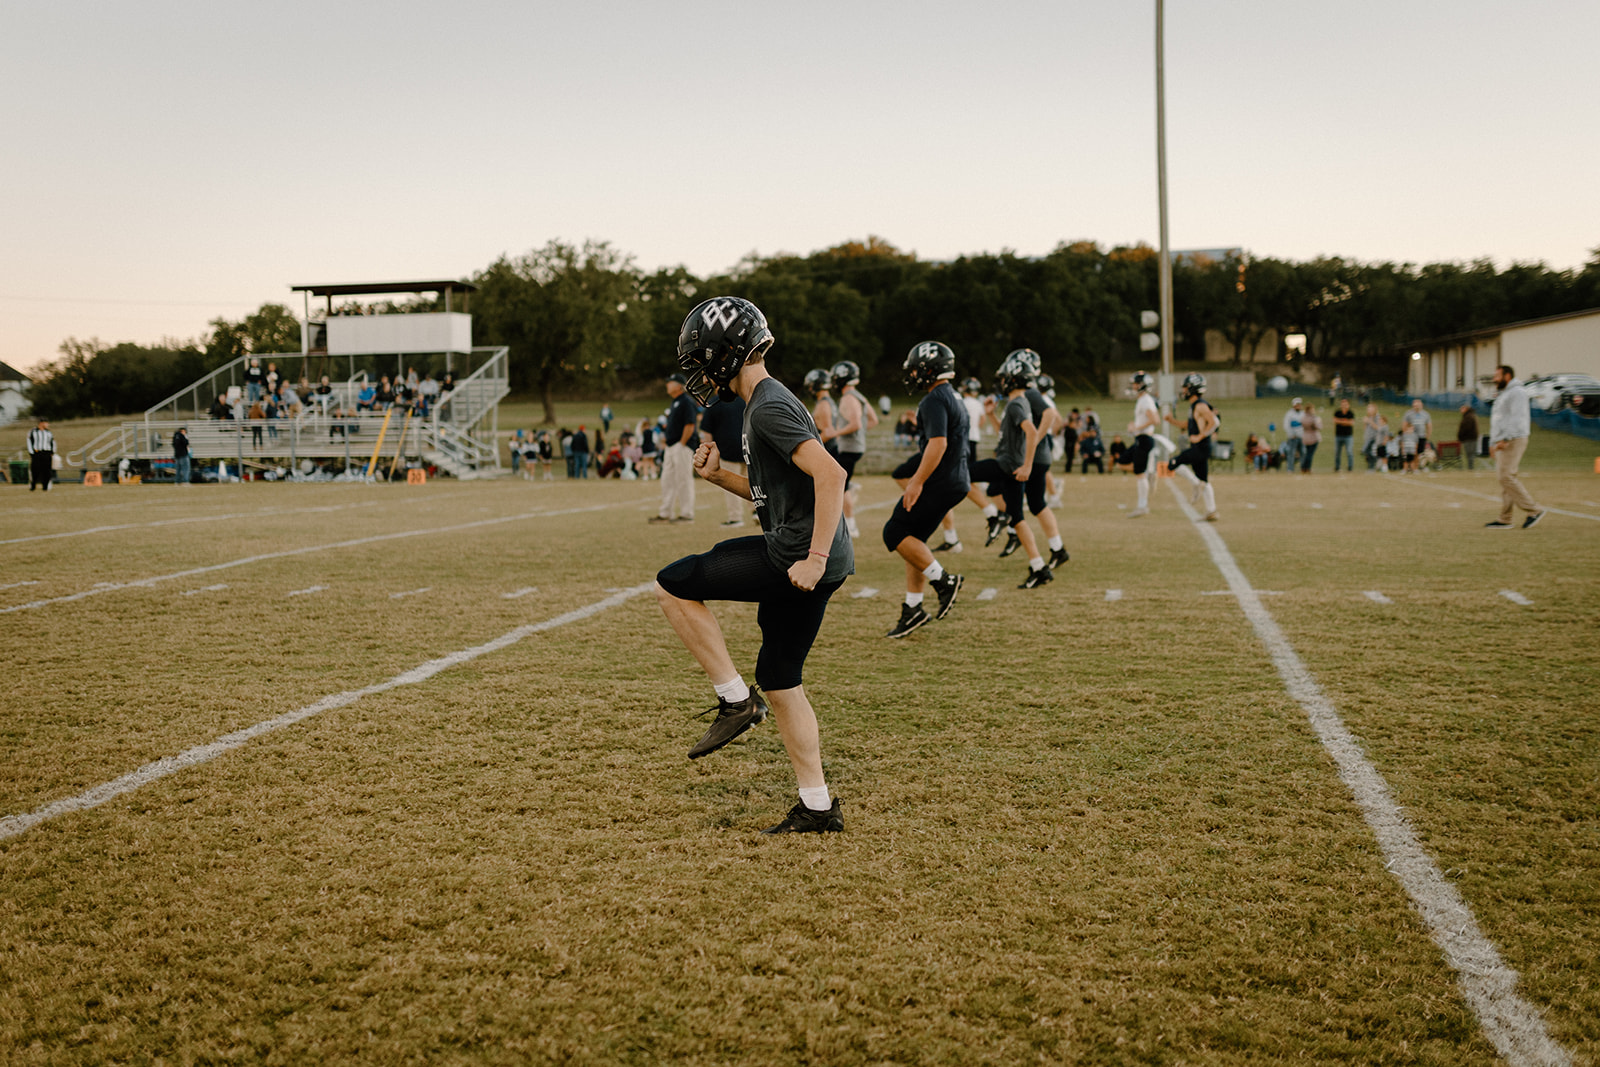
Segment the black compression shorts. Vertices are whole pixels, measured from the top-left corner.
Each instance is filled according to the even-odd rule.
[[[1184,465],[1190,466],[1197,478],[1203,482],[1208,481],[1208,466],[1211,453],[1210,440],[1206,439],[1198,443],[1192,444],[1174,457],[1168,462],[1169,470]]]
[[[860,452],[839,452],[837,460],[846,473],[846,486],[851,481],[856,464],[864,454]]]
[[[1140,434],[1135,437],[1133,446],[1125,458],[1125,462],[1131,462],[1135,475],[1142,475],[1147,472],[1149,460],[1153,447],[1153,436],[1146,434]]]
[[[1031,469],[1030,474],[1025,486],[1028,505],[1032,514],[1036,516],[1048,508],[1047,495],[1047,478],[1049,471],[1049,461],[1041,462],[1036,461]]]
[[[914,508],[908,512],[902,499],[896,502],[893,512],[883,528],[883,540],[888,550],[894,552],[907,536],[926,542],[938,528],[944,516],[966,496],[966,491],[934,490],[925,487]]]
[[[896,467],[891,476],[897,480],[906,480],[911,478],[919,468],[923,453],[919,452],[913,454]]]
[[[755,673],[756,685],[768,691],[792,689],[802,684],[803,665],[819,631],[828,600],[844,581],[824,582],[808,593],[791,585],[787,574],[769,560],[765,536],[756,535],[721,542],[705,553],[684,557],[663,568],[655,579],[662,589],[681,600],[757,602],[757,622],[763,636]]]
[[[978,462],[970,472],[972,482],[987,482],[987,495],[991,498],[1002,498],[1003,508],[1013,525],[1023,519],[1024,483],[1017,481],[1013,474],[1004,468],[998,459],[990,458]]]

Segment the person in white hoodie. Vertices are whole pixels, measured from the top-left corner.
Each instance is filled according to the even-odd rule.
[[[1519,507],[1528,513],[1521,526],[1525,529],[1533,527],[1545,516],[1545,510],[1534,501],[1518,477],[1518,470],[1529,440],[1530,422],[1529,399],[1521,380],[1516,378],[1511,366],[1501,365],[1496,368],[1494,377],[1499,393],[1493,405],[1491,416],[1491,455],[1494,460],[1502,493],[1502,504],[1499,518],[1486,524],[1487,529],[1504,530],[1514,529],[1514,509]]]

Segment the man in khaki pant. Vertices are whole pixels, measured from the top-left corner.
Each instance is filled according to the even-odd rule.
[[[1486,524],[1487,529],[1504,530],[1514,529],[1514,508],[1520,508],[1528,513],[1522,524],[1523,529],[1534,527],[1546,513],[1531,497],[1518,477],[1518,470],[1529,440],[1530,426],[1529,400],[1522,382],[1516,379],[1512,367],[1501,365],[1496,368],[1494,379],[1500,391],[1494,403],[1491,415],[1491,451],[1502,492],[1502,505],[1499,519]]]
[[[666,389],[672,400],[665,429],[661,476],[662,490],[658,515],[650,519],[650,523],[685,522],[693,520],[695,507],[692,458],[700,443],[697,432],[697,407],[686,391],[684,375],[674,373],[668,377]]]

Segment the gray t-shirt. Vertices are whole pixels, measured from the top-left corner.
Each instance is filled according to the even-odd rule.
[[[868,401],[853,387],[847,387],[835,407],[836,429],[846,425],[848,421],[844,414],[844,397],[854,397],[859,407],[857,415],[857,429],[852,433],[836,437],[833,442],[840,453],[864,453],[866,446],[866,432],[867,419],[865,413]]]
[[[812,478],[792,463],[793,451],[807,440],[821,440],[810,415],[796,397],[776,379],[767,378],[757,384],[746,407],[744,422],[744,451],[755,512],[766,538],[769,561],[784,572],[810,552],[815,512],[815,490]],[[822,581],[840,581],[854,572],[853,547],[842,517],[834,534]]]
[[[1002,467],[1008,472],[1022,465],[1025,458],[1026,439],[1021,425],[1032,418],[1026,395],[1020,395],[1008,401],[1001,418],[999,439],[995,454]]]

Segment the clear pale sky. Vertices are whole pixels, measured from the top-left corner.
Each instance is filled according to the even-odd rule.
[[[1157,243],[1153,0],[957,3],[338,3],[94,2],[8,3],[0,43],[3,227],[0,231],[0,358],[23,369],[52,358],[66,336],[146,343],[197,336],[216,315],[238,318],[269,299],[298,309],[289,284],[460,277],[552,239],[607,239],[647,269],[681,263],[701,274],[728,268],[747,253],[806,252],[874,233],[926,259],[1005,249],[1041,255],[1063,240]],[[1592,0],[1168,1],[1166,19],[1170,223],[1173,248],[1240,246],[1258,255],[1422,262],[1487,257],[1577,267],[1600,242],[1600,79],[1594,75],[1600,6]]]

